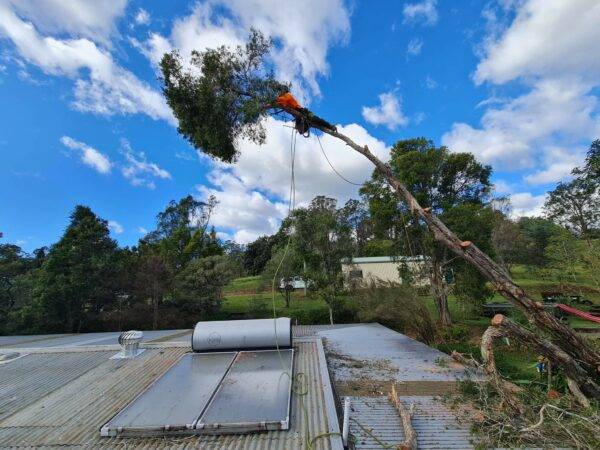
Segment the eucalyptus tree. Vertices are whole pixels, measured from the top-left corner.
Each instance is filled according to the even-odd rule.
[[[263,120],[271,115],[286,114],[292,117],[303,131],[310,127],[340,140],[373,163],[382,176],[411,213],[424,222],[435,240],[471,265],[492,284],[493,288],[516,306],[538,330],[549,336],[550,341],[541,333],[531,333],[516,324],[505,327],[510,334],[528,340],[527,344],[557,363],[576,384],[585,395],[600,399],[600,354],[565,324],[543,309],[518,285],[514,282],[503,268],[472,242],[460,238],[445,225],[432,208],[422,206],[407,186],[397,179],[391,166],[378,159],[367,146],[361,145],[323,121],[310,120],[313,116],[306,109],[283,105],[277,102],[277,97],[289,90],[290,86],[275,79],[273,70],[269,66],[269,52],[273,42],[253,30],[246,45],[233,49],[225,47],[193,52],[190,63],[191,67],[185,65],[177,53],[165,54],[161,62],[164,87],[163,91],[178,123],[178,130],[196,148],[221,161],[235,162],[242,138],[261,144],[267,139]],[[496,324],[500,325],[504,322],[497,319]]]

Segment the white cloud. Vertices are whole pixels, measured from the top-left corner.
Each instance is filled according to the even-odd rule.
[[[310,0],[302,2],[287,2],[284,8],[278,0],[212,0],[204,3],[196,3],[189,15],[175,20],[169,36],[153,33],[144,43],[134,42],[153,63],[157,65],[164,53],[176,47],[184,58],[188,60],[191,50],[201,50],[222,45],[235,46],[244,42],[251,27],[261,30],[265,35],[273,37],[277,44],[272,55],[277,78],[295,83],[295,91],[305,101],[311,94],[319,95],[320,91],[317,81],[317,77],[328,73],[327,53],[330,46],[345,41],[349,35],[350,29],[349,12],[341,0]],[[228,15],[222,14],[223,9]]]
[[[404,21],[407,22],[420,22],[426,25],[433,25],[438,22],[437,0],[424,0],[420,2],[405,4],[403,9]]]
[[[139,226],[138,226],[136,230],[137,230],[137,232],[143,235],[145,235],[149,232],[148,231],[146,228]]]
[[[111,221],[108,221],[108,226],[110,230],[116,234],[121,234],[124,232],[124,228],[123,227],[119,222],[113,220],[109,220]]]
[[[503,180],[498,180],[494,182],[494,189],[495,193],[502,195],[511,194],[514,192],[512,185]]]
[[[134,18],[136,24],[141,25],[148,25],[150,22],[150,15],[145,9],[141,8],[139,8]]]
[[[510,195],[509,197],[511,205],[511,214],[513,217],[530,216],[542,216],[542,209],[546,198],[546,194],[538,195],[533,195],[528,192],[521,192]]]
[[[224,170],[217,170],[209,175],[209,180],[215,187],[198,186],[198,190],[204,199],[214,194],[218,199],[219,203],[211,215],[211,223],[217,227],[236,230],[233,237],[236,242],[245,243],[252,241],[262,234],[271,234],[277,231],[280,221],[285,215],[287,207],[283,202],[273,201],[257,190],[244,184],[241,179]]]
[[[419,38],[412,38],[408,43],[406,52],[407,56],[407,58],[412,56],[416,56],[420,54],[422,50],[423,45],[423,41]]]
[[[174,123],[173,117],[160,92],[152,88],[146,83],[137,78],[134,74],[118,65],[107,50],[100,48],[94,41],[84,38],[67,38],[61,39],[50,36],[43,36],[33,23],[24,21],[4,3],[0,2],[0,36],[11,40],[20,58],[38,67],[46,74],[71,78],[75,80],[75,98],[73,104],[79,110],[109,115],[120,113],[143,113],[155,119],[162,119]],[[65,31],[72,29],[68,26]]]
[[[112,164],[108,156],[82,142],[76,140],[68,136],[62,136],[60,140],[62,144],[71,150],[78,152],[79,155],[82,162],[102,174],[108,174],[111,170]]]
[[[68,34],[72,36],[88,38],[108,46],[110,45],[110,36],[117,33],[115,21],[124,15],[127,0],[67,0],[7,0],[3,2],[8,5],[22,17],[33,23],[40,32],[47,34]]]
[[[437,81],[435,79],[428,75],[426,78],[425,83],[426,87],[431,90],[436,89],[438,85]]]
[[[214,168],[209,178],[214,186],[198,186],[202,199],[214,194],[220,202],[211,219],[216,226],[230,234],[238,242],[248,242],[263,234],[272,233],[278,229],[280,221],[287,213],[290,183],[290,128],[284,127],[285,123],[274,119],[267,119],[267,142],[263,147],[247,141],[241,142],[241,154],[237,164],[230,166],[213,163]],[[316,137],[307,138],[297,137],[295,172],[297,205],[305,205],[318,194],[336,198],[342,203],[351,197],[356,198],[358,187],[348,184],[335,174],[323,156]],[[370,178],[373,168],[370,162],[337,139],[325,135],[320,137],[324,149],[333,166],[347,179],[360,183]],[[356,124],[344,125],[337,129],[362,145],[367,145],[374,154],[385,161],[389,158],[389,148],[382,142],[370,136],[364,128]]]
[[[600,58],[598,52],[598,43],[600,39],[600,4],[595,0],[530,0],[522,3],[512,24],[496,39],[489,39],[485,49],[485,56],[478,66],[475,75],[476,83],[490,81],[494,83],[503,83],[521,77],[571,77],[574,73],[597,82],[597,78],[600,74]]]
[[[558,182],[570,178],[573,168],[582,164],[584,160],[585,152],[585,148],[571,148],[569,149],[557,147],[551,147],[544,152],[544,163],[545,169],[537,171],[524,177],[525,181],[529,184],[533,185],[537,185]]]
[[[163,169],[155,163],[146,161],[148,160],[144,152],[134,152],[128,141],[122,140],[123,153],[125,161],[121,169],[123,176],[130,181],[133,186],[142,186],[151,189],[155,189],[155,179],[171,179],[171,175],[167,170]]]
[[[362,107],[362,117],[368,122],[375,125],[385,125],[389,130],[394,130],[399,126],[405,126],[408,122],[407,117],[402,113],[400,101],[393,92],[379,94],[380,105],[373,107]]]
[[[481,128],[476,128],[464,123],[454,123],[451,131],[443,135],[442,143],[454,151],[474,153],[483,162],[492,163],[501,169],[506,168],[513,170],[526,169],[556,162],[552,154],[557,145],[572,150],[581,146],[581,140],[592,140],[600,130],[600,119],[596,113],[597,103],[596,97],[586,94],[586,87],[566,81],[549,79],[537,82],[530,92],[494,107],[487,109],[481,120]],[[547,181],[557,181],[558,177],[553,180],[546,176]]]
[[[600,134],[600,116],[594,88],[600,85],[600,48],[597,44],[600,38],[600,4],[592,0],[575,0],[567,2],[556,0],[528,0],[502,5],[505,10],[515,10],[515,17],[511,24],[503,25],[495,21],[484,42],[483,56],[474,75],[475,83],[480,84],[486,81],[497,84],[517,81],[525,85],[525,92],[512,98],[500,98],[495,95],[477,106],[486,106],[479,128],[463,123],[455,123],[450,131],[443,136],[442,142],[454,151],[471,151],[484,161],[497,165],[499,169],[530,170],[523,178],[529,184],[544,184],[556,182],[568,176],[572,168],[581,162],[584,147]],[[495,18],[493,11],[486,14]]]

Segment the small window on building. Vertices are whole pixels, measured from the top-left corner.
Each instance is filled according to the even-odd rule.
[[[363,274],[362,270],[350,270],[349,273],[349,278],[352,279],[361,279],[363,278]]]

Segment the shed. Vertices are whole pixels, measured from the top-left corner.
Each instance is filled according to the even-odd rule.
[[[415,257],[399,256],[355,257],[349,260],[342,260],[342,272],[344,276],[344,281],[346,285],[361,286],[372,282],[376,283],[381,282],[391,282],[402,283],[401,269],[403,265],[405,270],[409,270],[414,282],[419,285],[428,285],[427,270],[426,264],[428,259],[420,255]]]

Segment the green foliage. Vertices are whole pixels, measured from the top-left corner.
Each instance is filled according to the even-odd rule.
[[[275,80],[272,73],[265,68],[264,61],[273,43],[256,30],[252,30],[246,45],[233,51],[224,46],[200,52],[193,51],[190,62],[190,68],[185,68],[178,53],[174,52],[164,55],[160,63],[163,79],[163,90],[168,103],[178,121],[178,131],[196,148],[217,159],[227,162],[235,161],[238,153],[236,145],[240,138],[246,138],[257,143],[263,143],[265,139],[265,131],[261,121],[267,116],[267,106],[272,104],[278,95],[289,90],[289,86]]]
[[[14,291],[14,285],[19,276],[25,273],[27,269],[21,248],[15,245],[9,244],[2,244],[0,247],[0,321],[3,321],[14,307],[16,300],[16,295]]]
[[[365,244],[363,248],[363,252],[361,252],[361,256],[371,257],[380,256],[388,256],[393,255],[396,249],[395,246],[394,241],[390,239],[379,239],[375,238],[370,240]]]
[[[557,223],[585,238],[589,239],[592,235],[593,230],[597,229],[600,225],[600,195],[598,181],[590,177],[579,176],[568,182],[562,182],[553,190],[548,193],[548,197],[544,205],[544,209],[548,217]]]
[[[527,241],[524,236],[521,229],[516,222],[510,219],[503,213],[496,211],[495,215],[494,226],[491,237],[491,242],[494,254],[505,269],[509,272],[514,265],[523,261],[525,257],[527,246]]]
[[[545,251],[546,247],[553,236],[562,232],[562,228],[550,220],[537,217],[523,217],[517,222],[525,241],[525,245],[519,263],[538,266],[544,266],[547,262]]]
[[[430,208],[455,232],[463,239],[472,241],[485,251],[491,251],[490,241],[494,218],[493,214],[486,204],[489,199],[491,167],[478,163],[473,155],[465,153],[450,153],[446,147],[435,147],[432,141],[422,138],[398,141],[392,148],[390,164],[397,179],[404,183],[422,205]],[[388,255],[428,255],[431,266],[430,279],[440,306],[440,319],[444,322],[448,320],[442,309],[447,302],[441,274],[452,267],[456,276],[455,288],[461,297],[475,304],[482,304],[489,295],[483,278],[461,261],[457,260],[431,237],[424,223],[411,214],[393,193],[379,173],[375,172],[370,180],[361,189],[361,194],[369,206],[375,238],[392,240],[393,244],[389,249]]]
[[[310,282],[309,288],[317,293],[329,306],[334,314],[340,306],[339,294],[343,289],[343,283],[340,260],[351,257],[355,243],[352,238],[352,230],[347,221],[341,219],[342,212],[336,208],[336,199],[319,196],[313,199],[308,207],[295,210],[290,218],[284,226],[293,227],[293,246],[298,256],[306,265],[305,275]]]
[[[172,200],[165,210],[157,214],[157,225],[155,230],[146,235],[140,243],[140,248],[143,253],[146,247],[153,247],[152,253],[159,252],[172,271],[177,271],[184,267],[188,262],[196,258],[222,254],[223,250],[218,240],[214,229],[207,233],[207,228],[212,212],[218,203],[215,197],[211,196],[206,202],[197,200],[189,195],[176,202]]]
[[[280,284],[280,279],[285,278],[289,278],[295,276],[301,276],[303,273],[303,267],[302,260],[293,246],[291,246],[286,250],[285,245],[274,252],[273,255],[266,265],[261,277],[262,285],[269,290],[271,289],[273,280],[277,270],[277,275],[275,281],[275,289],[278,289]]]
[[[272,249],[277,246],[279,246],[285,241],[286,237],[281,233],[277,233],[271,236],[261,236],[254,241],[247,245],[243,260],[244,267],[247,272],[252,275],[258,275],[262,273],[272,256]]]
[[[36,321],[40,329],[47,331],[77,332],[85,326],[86,314],[97,313],[114,302],[116,287],[114,283],[117,267],[117,243],[110,238],[107,222],[97,217],[88,207],[77,206],[71,215],[71,221],[60,241],[51,248],[45,261],[41,267],[35,292],[36,312]]]
[[[222,299],[222,292],[225,285],[230,282],[233,278],[228,259],[224,256],[212,256],[191,261],[174,279],[174,300],[177,306],[183,310],[197,315],[201,318],[205,319],[210,317],[220,310]]]
[[[358,306],[358,317],[361,322],[377,322],[403,333],[410,335],[421,341],[429,344],[435,339],[436,329],[433,321],[423,301],[411,287],[389,283],[387,284],[371,284],[367,288],[354,291],[354,296]]]

